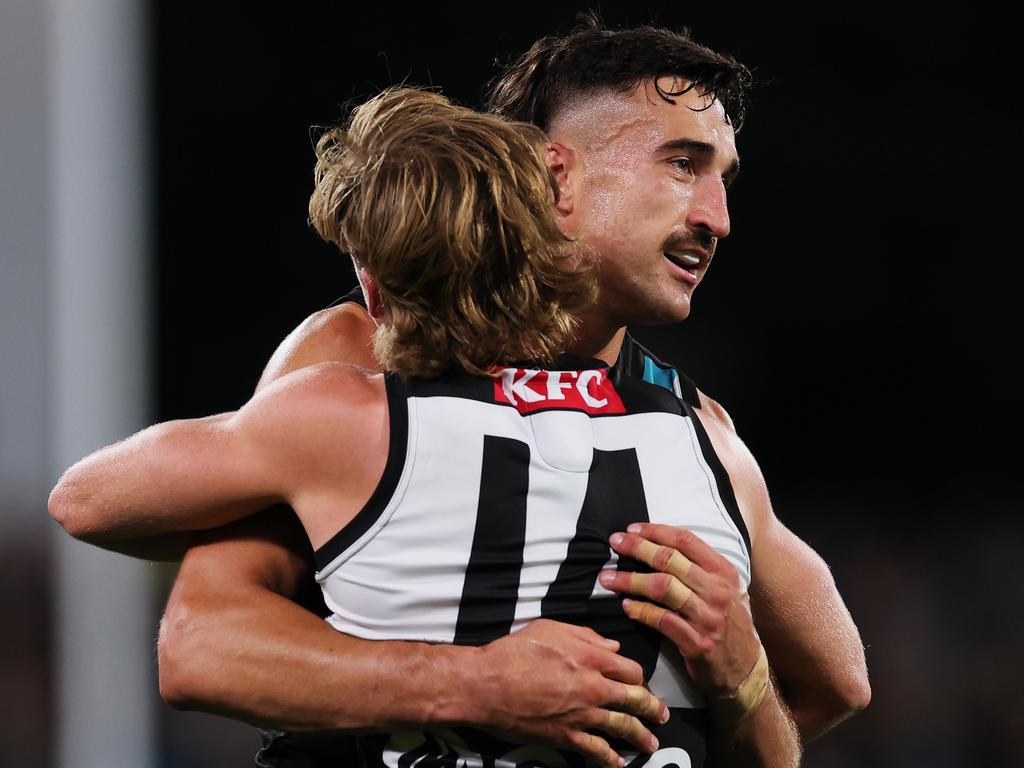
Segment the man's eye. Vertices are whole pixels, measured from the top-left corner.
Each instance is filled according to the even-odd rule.
[[[693,165],[690,158],[682,157],[673,159],[671,162],[678,170],[684,173],[693,173]]]

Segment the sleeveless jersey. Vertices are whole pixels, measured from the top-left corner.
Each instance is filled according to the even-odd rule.
[[[376,491],[354,520],[315,553],[318,575],[334,628],[358,637],[481,645],[513,632],[540,617],[587,626],[621,643],[621,652],[641,664],[649,688],[671,708],[670,722],[653,730],[662,744],[658,754],[635,758],[631,766],[701,766],[705,758],[707,724],[704,699],[691,683],[675,646],[623,614],[619,597],[597,584],[601,569],[650,570],[638,563],[618,559],[607,538],[632,522],[647,520],[690,529],[728,559],[747,586],[750,576],[749,542],[726,476],[674,370],[646,360],[666,379],[658,384],[610,373],[600,361],[563,360],[564,371],[503,368],[495,380],[455,373],[428,382],[386,377],[391,439],[386,467]],[[582,765],[582,757],[541,746],[510,744],[471,728],[436,732],[407,732],[358,737],[361,760],[373,767],[459,765],[467,768]]]
[[[340,765],[357,765],[362,761],[357,753],[359,748],[357,737],[334,731],[322,732],[286,732],[260,728],[263,745],[256,757],[256,768],[336,768]],[[681,399],[690,413],[700,407],[697,389],[691,380],[672,365],[665,363],[639,343],[627,331],[618,358],[608,375],[616,386],[629,379],[641,380],[668,390]],[[692,416],[701,449],[714,476],[719,495],[743,535],[749,551],[749,542],[726,471],[715,454],[707,437],[696,418]],[[350,302],[365,306],[365,300],[358,284],[352,291],[333,302],[330,307]],[[316,602],[320,607],[311,609],[323,615],[330,613],[323,605],[321,593],[317,589]],[[582,763],[569,756],[565,765],[576,765]],[[429,763],[415,762],[417,768],[428,768]],[[701,713],[703,710],[684,710],[688,713]],[[655,768],[655,763],[648,763],[648,768]]]

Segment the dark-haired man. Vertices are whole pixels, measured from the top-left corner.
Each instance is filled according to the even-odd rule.
[[[868,701],[868,689],[860,640],[823,563],[773,516],[758,467],[735,433],[724,410],[632,341],[624,331],[627,324],[678,321],[688,316],[692,294],[729,226],[725,189],[739,167],[733,134],[741,116],[746,71],[728,59],[662,30],[609,31],[586,29],[562,38],[542,39],[496,86],[494,106],[501,114],[538,123],[551,137],[549,163],[560,185],[560,224],[600,259],[602,296],[582,319],[575,353],[615,363],[617,375],[644,377],[691,399],[709,439],[702,451],[722,461],[716,480],[726,506],[731,493],[749,531],[753,572],[750,604],[781,691],[805,737],[814,736]],[[162,627],[161,687],[169,702],[294,729],[364,729],[471,724],[523,740],[541,739],[607,760],[596,733],[629,739],[641,751],[649,748],[649,732],[627,716],[645,714],[645,703],[615,699],[613,682],[637,683],[635,667],[603,645],[599,638],[553,622],[541,622],[479,649],[365,641],[344,637],[290,601],[310,573],[307,545],[287,514],[273,513],[206,535],[186,557]],[[712,702],[728,699],[753,666],[757,643],[734,628],[746,607],[734,573],[705,571],[707,602],[690,602],[679,595],[679,559],[665,557],[673,548],[696,562],[700,543],[693,535],[647,526],[616,541],[615,548],[627,555],[647,552],[646,541],[662,546],[654,563],[663,576],[610,575],[601,581],[606,588],[633,594],[629,615],[659,628],[684,653],[691,674]],[[332,359],[375,367],[368,341],[374,325],[360,304],[350,301],[311,317],[287,339],[266,368],[261,386],[294,369]],[[338,759],[336,742],[327,743],[319,758],[310,740],[275,740],[262,758],[267,765],[314,765]],[[745,734],[733,724],[728,731],[742,748]]]

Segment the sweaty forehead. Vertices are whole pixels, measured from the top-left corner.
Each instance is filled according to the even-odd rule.
[[[710,143],[726,154],[735,154],[734,131],[726,119],[722,105],[694,89],[677,96],[670,96],[674,104],[667,101],[660,95],[653,80],[645,80],[627,92],[606,89],[580,96],[566,104],[552,122],[549,134],[552,140],[570,144],[580,149],[592,151],[628,144],[635,149],[654,148],[671,141],[689,139]],[[657,82],[663,92],[676,93],[685,89],[688,82],[665,76]]]

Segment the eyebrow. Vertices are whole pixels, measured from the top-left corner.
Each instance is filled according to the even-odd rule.
[[[709,158],[714,156],[716,152],[715,146],[707,142],[684,138],[680,138],[665,142],[657,148],[658,152],[673,150],[686,150]],[[740,171],[740,163],[738,157],[730,165],[723,174],[723,178],[728,186],[734,182]]]

